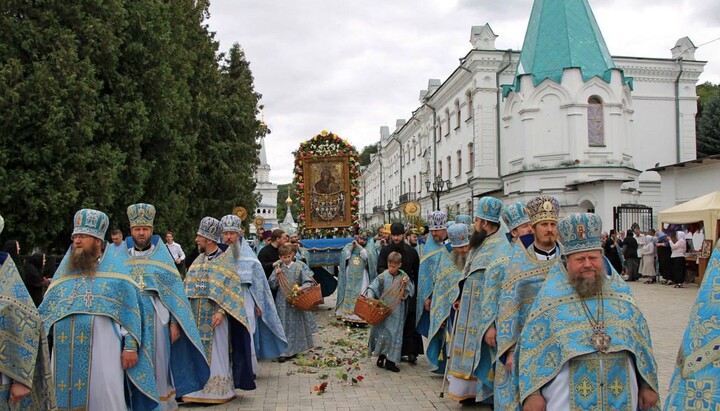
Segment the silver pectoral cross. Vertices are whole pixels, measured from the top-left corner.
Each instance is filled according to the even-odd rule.
[[[90,308],[92,305],[94,297],[93,296],[90,289],[88,288],[85,293],[84,300],[84,301],[86,308]]]
[[[593,328],[593,333],[590,338],[590,340],[596,350],[606,354],[609,350],[612,339],[606,332],[604,325],[598,325]]]

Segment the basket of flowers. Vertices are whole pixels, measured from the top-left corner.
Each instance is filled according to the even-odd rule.
[[[321,304],[322,304],[323,300],[320,284],[313,279],[312,280],[313,284],[307,287],[300,287],[299,285],[295,284],[291,286],[285,275],[280,271],[277,275],[280,288],[286,299],[289,304],[298,309],[305,311],[311,311]]]
[[[367,290],[358,296],[354,309],[354,313],[371,325],[376,325],[384,321],[392,312],[400,302],[403,296],[406,282],[400,281],[394,281],[392,285],[385,291],[379,299],[371,298],[367,296]]]

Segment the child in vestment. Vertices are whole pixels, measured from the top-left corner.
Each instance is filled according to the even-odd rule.
[[[402,262],[402,255],[397,252],[391,252],[387,259],[388,269],[376,277],[366,291],[367,297],[379,299],[389,306],[398,298],[400,301],[389,316],[382,322],[371,327],[369,338],[369,350],[371,354],[378,355],[377,366],[393,372],[399,372],[396,362],[400,362],[403,336],[403,329],[407,312],[407,298],[414,295],[415,287],[409,277],[400,269]]]
[[[290,245],[284,245],[279,248],[280,261],[276,262],[274,270],[268,279],[270,287],[273,291],[280,290],[276,295],[275,300],[278,315],[286,335],[288,347],[279,357],[278,362],[284,362],[300,353],[308,350],[314,346],[312,334],[316,327],[313,314],[296,308],[287,301],[287,295],[280,285],[279,277],[284,276],[290,286],[297,290],[313,285],[312,272],[307,265],[300,261],[294,261],[295,251]]]

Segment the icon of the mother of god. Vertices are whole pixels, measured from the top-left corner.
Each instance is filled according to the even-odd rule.
[[[323,194],[330,194],[335,193],[342,190],[339,184],[337,184],[335,179],[332,175],[331,169],[326,167],[321,170],[320,178],[314,185],[314,189],[316,193]]]

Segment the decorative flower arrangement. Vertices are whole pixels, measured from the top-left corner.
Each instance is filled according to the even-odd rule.
[[[346,237],[352,233],[353,226],[358,224],[359,205],[357,199],[360,193],[358,185],[360,174],[360,169],[358,152],[350,143],[331,132],[325,130],[300,145],[299,149],[293,152],[295,158],[294,165],[294,183],[298,189],[294,191],[299,217],[298,227],[302,238],[308,238]],[[351,223],[351,227],[340,227],[316,229],[310,229],[306,227],[304,189],[305,185],[304,176],[304,159],[331,156],[342,156],[347,154],[349,163]]]
[[[291,301],[295,299],[299,294],[300,289],[299,285],[295,284],[292,289],[291,292],[286,295],[286,299],[289,301]]]

